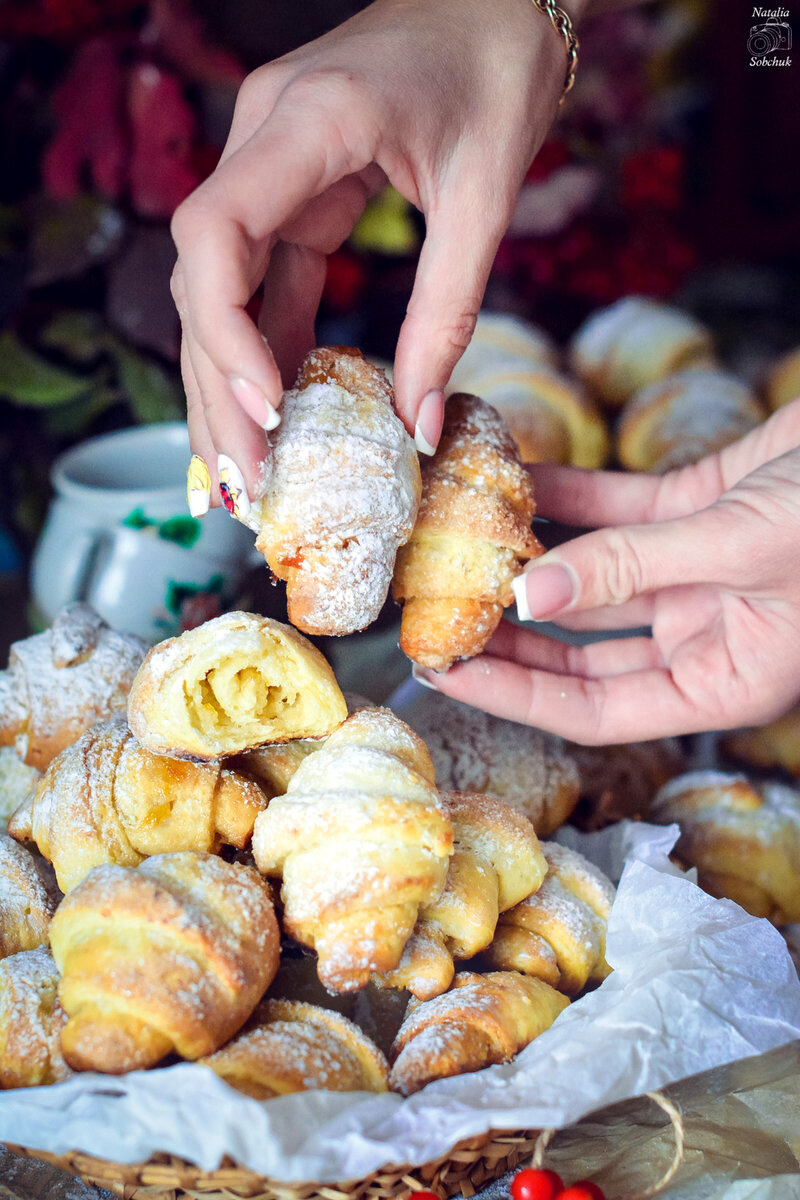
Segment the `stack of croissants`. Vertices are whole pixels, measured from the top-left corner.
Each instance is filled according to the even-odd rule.
[[[433,761],[421,737],[389,710],[343,693],[320,652],[293,627],[249,613],[232,612],[147,651],[138,639],[114,633],[85,605],[64,609],[50,630],[15,645],[8,670],[0,674],[0,740],[44,771],[10,816],[0,851],[0,1085],[18,1087],[60,1082],[75,1071],[125,1072],[182,1059],[202,1062],[238,1090],[258,1099],[308,1089],[414,1092],[434,1080],[508,1060],[551,1025],[575,995],[606,976],[605,934],[614,888],[600,871],[574,850],[540,839],[522,808],[483,792],[436,789]],[[542,814],[544,833],[573,802],[556,770]]]

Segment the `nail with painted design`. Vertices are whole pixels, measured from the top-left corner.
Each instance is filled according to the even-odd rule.
[[[200,456],[195,454],[191,458],[187,473],[187,503],[191,516],[197,518],[203,517],[208,511],[210,500],[211,481],[209,469],[204,459]]]
[[[220,498],[227,511],[238,520],[245,522],[250,510],[250,503],[243,476],[235,462],[228,455],[220,454],[218,458],[218,471]]]

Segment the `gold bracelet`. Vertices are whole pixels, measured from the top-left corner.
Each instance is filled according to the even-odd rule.
[[[556,30],[564,38],[567,55],[567,66],[562,94],[560,102],[561,104],[574,85],[578,56],[579,42],[570,17],[566,12],[555,4],[554,0],[531,0],[534,6],[548,17]]]

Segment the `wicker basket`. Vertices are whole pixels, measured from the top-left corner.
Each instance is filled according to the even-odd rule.
[[[537,1136],[536,1132],[490,1133],[460,1142],[445,1156],[419,1167],[388,1166],[361,1180],[329,1185],[314,1183],[280,1183],[228,1161],[215,1171],[205,1172],[184,1160],[168,1155],[155,1155],[150,1161],[124,1165],[79,1152],[57,1155],[8,1144],[8,1150],[18,1155],[42,1160],[128,1200],[177,1200],[185,1196],[214,1200],[306,1200],[318,1196],[326,1200],[404,1200],[419,1190],[433,1190],[443,1197],[458,1195],[467,1198],[533,1153]]]

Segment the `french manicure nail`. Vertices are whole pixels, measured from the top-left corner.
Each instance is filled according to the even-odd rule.
[[[230,386],[238,402],[252,418],[268,432],[276,428],[280,423],[281,417],[277,410],[270,404],[262,390],[257,385],[242,377],[235,377],[230,379]]]
[[[435,452],[440,439],[444,416],[444,393],[442,389],[433,389],[427,393],[421,404],[415,428],[415,442],[418,452],[431,457]]]
[[[576,594],[576,583],[570,571],[561,563],[550,563],[545,565],[531,569],[516,577],[512,583],[517,609],[517,614],[520,621],[539,621],[553,617],[569,606]]]
[[[238,520],[245,522],[250,510],[250,502],[242,474],[235,462],[228,456],[221,453],[218,457],[218,471],[220,498],[227,511]]]
[[[210,500],[211,481],[208,467],[204,459],[198,455],[192,455],[187,472],[187,502],[191,516],[195,518],[203,517],[208,511]]]
[[[433,681],[431,673],[414,662],[412,666],[412,677],[421,685],[432,690],[437,691],[438,689]]]

